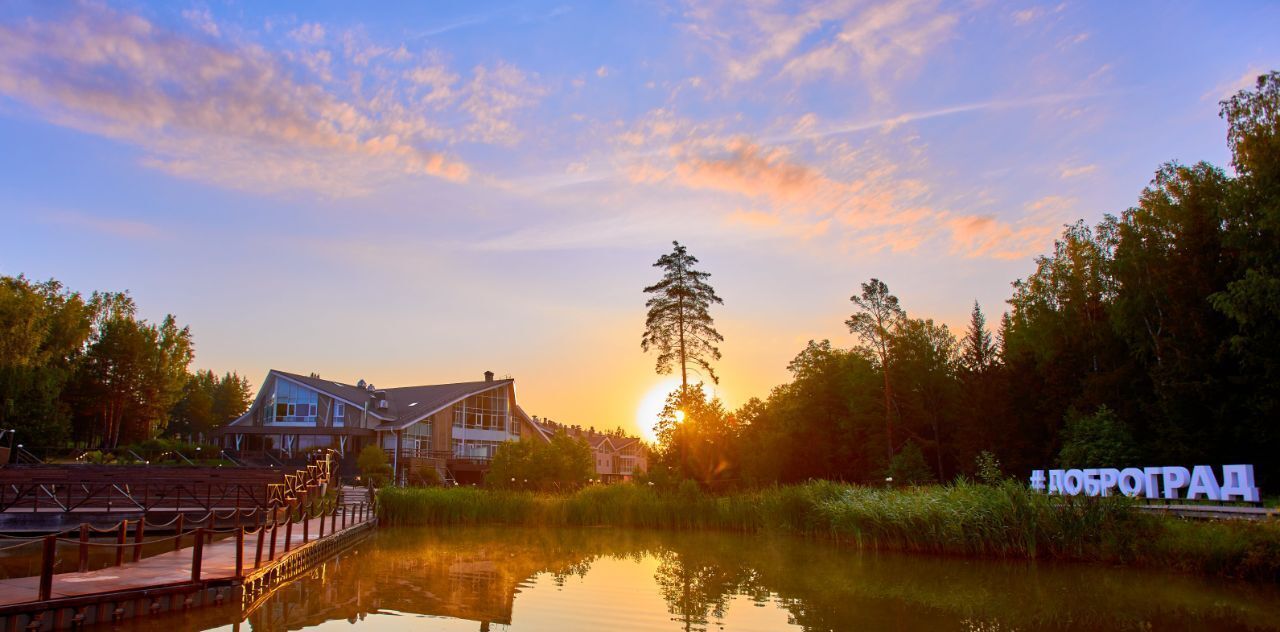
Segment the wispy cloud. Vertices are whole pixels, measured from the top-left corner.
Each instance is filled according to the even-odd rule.
[[[136,220],[89,215],[77,212],[65,211],[57,211],[42,214],[41,218],[46,222],[60,226],[77,230],[83,230],[110,236],[132,239],[150,239],[162,237],[165,233],[153,224]]]
[[[821,125],[811,123],[798,126],[786,133],[767,137],[762,140],[771,143],[787,143],[872,130],[890,130],[901,125],[930,119],[977,112],[1016,109],[1054,105],[1091,99],[1102,95],[1098,93],[1062,93],[1020,98],[997,99],[961,104],[928,110],[915,111],[867,120]]]
[[[133,144],[146,152],[142,163],[181,176],[232,187],[268,191],[304,189],[335,196],[361,194],[389,178],[420,174],[458,181],[467,179],[472,168],[437,145],[462,141],[510,144],[522,137],[511,116],[546,94],[525,71],[503,61],[474,68],[467,83],[445,67],[419,66],[396,72],[407,79],[382,85],[370,93],[362,89],[359,68],[338,75],[339,62],[358,68],[377,58],[392,66],[375,70],[381,77],[410,56],[402,49],[360,44],[346,32],[331,49],[319,46],[333,39],[323,25],[305,22],[289,36],[307,48],[275,54],[257,43],[229,40],[206,11],[188,12],[187,19],[209,37],[197,37],[158,25],[140,16],[87,4],[56,21],[27,20],[0,25],[0,93],[28,105],[32,112],[55,123]]]
[[[1244,73],[1236,78],[1218,84],[1201,96],[1202,100],[1209,100],[1220,101],[1228,99],[1240,91],[1254,87],[1258,77],[1266,72],[1261,66],[1250,65]]]
[[[876,98],[885,96],[884,82],[897,78],[947,38],[958,21],[957,9],[932,0],[911,0],[869,3],[842,1],[795,4],[753,0],[745,2],[689,3],[685,12],[687,30],[707,45],[723,66],[727,82],[745,82],[762,77],[785,77],[801,83],[856,73]]]
[[[1060,178],[1067,179],[1090,174],[1097,171],[1099,165],[1093,164],[1086,164],[1082,165],[1064,165],[1060,166],[1059,170]]]

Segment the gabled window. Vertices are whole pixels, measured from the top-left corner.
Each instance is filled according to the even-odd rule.
[[[453,425],[457,428],[467,428],[498,431],[508,431],[508,422],[509,418],[508,401],[505,388],[497,388],[486,392],[471,396],[454,405],[454,416]]]
[[[277,423],[314,423],[318,410],[318,396],[316,392],[282,379],[277,379],[269,410],[273,410],[274,414],[270,421]]]

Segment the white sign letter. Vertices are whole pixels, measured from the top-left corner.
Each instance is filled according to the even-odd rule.
[[[1164,498],[1169,499],[1178,499],[1178,489],[1187,485],[1190,479],[1190,473],[1187,468],[1179,466],[1163,468],[1164,488]]]
[[[1187,493],[1187,498],[1193,500],[1203,494],[1207,500],[1216,501],[1220,499],[1220,487],[1212,468],[1205,465],[1200,465],[1194,467]]]
[[[1248,502],[1260,502],[1260,496],[1259,491],[1254,483],[1254,473],[1252,465],[1223,465],[1223,483],[1221,491],[1221,500],[1230,501],[1237,497],[1241,500]]]

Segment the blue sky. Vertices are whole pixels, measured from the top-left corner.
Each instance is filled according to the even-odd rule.
[[[472,379],[488,368],[515,377],[526,409],[571,423],[632,427],[644,394],[664,387],[638,345],[651,262],[677,238],[700,258],[726,303],[716,316],[726,339],[719,392],[733,406],[786,380],[785,364],[811,338],[852,343],[842,324],[858,284],[873,276],[885,280],[911,313],[962,327],[975,298],[996,321],[1014,279],[1027,274],[1065,223],[1124,211],[1164,160],[1229,165],[1216,101],[1280,64],[1280,5],[1273,3],[852,2],[419,3],[396,7],[341,3],[5,3],[0,16],[0,273],[62,280],[76,289],[129,289],[150,319],[171,312],[193,326],[199,368],[240,371],[256,381],[271,367],[389,385]]]

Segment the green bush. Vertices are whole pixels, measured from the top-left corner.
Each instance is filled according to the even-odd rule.
[[[357,466],[368,487],[382,487],[389,481],[393,473],[384,450],[377,445],[371,444],[362,449],[357,458]]]

